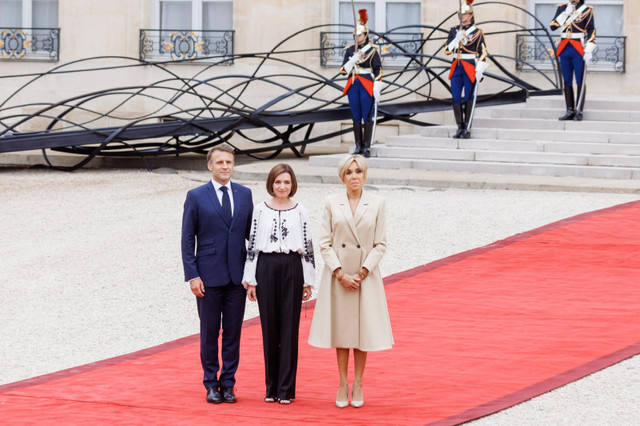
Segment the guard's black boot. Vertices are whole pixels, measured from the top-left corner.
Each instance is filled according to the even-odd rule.
[[[558,119],[561,121],[574,120],[575,111],[573,87],[571,86],[564,86],[564,92],[566,107],[566,114]]]
[[[581,121],[583,120],[583,116],[582,112],[584,107],[586,95],[586,84],[584,87],[578,86],[578,92],[577,90],[578,96],[578,103],[576,106],[576,110],[574,115],[573,120],[577,121]],[[580,91],[584,90],[584,92]]]
[[[372,141],[373,122],[369,121],[364,123],[363,148],[362,155],[366,158],[370,158],[370,149]]]
[[[458,127],[458,131],[454,134],[453,138],[459,139],[463,133],[464,131],[464,124],[462,108],[462,104],[453,103],[453,108],[455,120]]]
[[[355,122],[353,123],[354,127],[355,147],[353,154],[362,154],[363,149],[362,134],[362,123],[360,122]]]
[[[471,116],[473,108],[473,101],[466,101],[464,111],[464,117],[465,117],[463,125],[463,131],[460,137],[460,138],[465,139],[469,139],[470,137],[470,131],[468,130],[470,121],[471,121]]]

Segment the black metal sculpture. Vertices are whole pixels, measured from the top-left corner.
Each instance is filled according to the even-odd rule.
[[[187,152],[206,153],[211,146],[225,142],[233,144],[239,153],[258,158],[273,158],[287,148],[302,157],[308,144],[349,132],[351,128],[313,135],[314,125],[320,122],[348,120],[350,115],[346,101],[342,96],[343,78],[336,73],[328,77],[296,62],[295,55],[316,54],[326,66],[332,55],[341,55],[343,42],[329,42],[331,35],[344,34],[343,40],[349,39],[352,27],[345,25],[319,25],[297,32],[279,43],[268,53],[206,55],[207,63],[190,77],[179,76],[159,63],[128,57],[95,57],[63,64],[43,73],[0,77],[17,81],[30,79],[0,103],[0,152],[41,149],[49,167],[65,170],[73,170],[83,166],[96,156],[140,156],[150,170],[156,157],[162,155],[179,155]],[[378,112],[378,123],[395,120],[422,125],[432,125],[415,119],[418,113],[450,108],[450,91],[446,77],[451,62],[441,52],[448,30],[447,23],[454,22],[455,13],[436,26],[423,25],[397,28],[386,33],[370,32],[375,40],[398,66],[385,74],[385,86]],[[493,55],[489,58],[495,66],[486,76],[499,82],[500,90],[479,97],[478,106],[524,101],[531,94],[559,94],[559,78],[557,67],[550,77],[530,63],[525,64],[544,78],[545,86],[541,88],[508,71],[525,60],[507,55]],[[74,87],[61,87],[59,101],[20,103],[17,99],[36,99],[41,82],[47,79],[93,80],[91,87],[98,86],[100,79],[128,81],[126,71],[143,66],[147,72],[135,74],[164,74],[150,83],[144,81],[118,85],[105,82],[105,88],[88,92],[75,89],[76,95],[67,95]],[[489,37],[510,32],[527,35],[553,50],[552,38],[543,24],[525,10],[507,3],[491,1],[477,4],[476,9],[491,3],[518,9],[537,24],[532,28],[506,21],[486,21],[479,24],[499,24],[504,30],[484,34]],[[320,33],[321,46],[306,50],[286,49],[287,44],[309,32]],[[79,161],[70,168],[53,165],[47,155],[48,150],[79,154]],[[230,74],[220,75],[221,65],[232,61],[237,65],[257,60],[258,64],[249,75]],[[286,74],[268,74],[268,65],[284,65],[297,72]],[[255,144],[250,148],[239,149],[231,139],[235,134]],[[259,93],[275,93],[265,101],[257,98],[253,89],[261,85]],[[266,129],[271,135],[259,137],[250,135],[251,129]],[[438,47],[435,51],[423,54],[426,44],[435,41]],[[136,110],[138,104],[144,104],[143,112],[133,116],[129,111]]]

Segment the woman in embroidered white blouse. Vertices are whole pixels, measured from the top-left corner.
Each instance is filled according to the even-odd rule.
[[[274,166],[267,177],[266,189],[273,198],[254,207],[243,280],[249,300],[258,302],[262,330],[265,365],[266,402],[287,405],[294,399],[297,367],[299,326],[302,301],[310,299],[314,285],[315,267],[310,225],[306,208],[290,199],[297,191],[296,177],[291,167],[283,163]]]

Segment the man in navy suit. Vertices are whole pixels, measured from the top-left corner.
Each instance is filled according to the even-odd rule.
[[[253,206],[251,190],[231,181],[234,165],[234,149],[224,144],[213,147],[207,156],[207,167],[212,173],[212,180],[207,183],[188,192],[184,206],[181,245],[185,278],[196,297],[198,312],[200,319],[200,354],[204,375],[203,384],[207,390],[206,397],[209,403],[236,402],[234,391],[235,375],[239,361],[240,339],[245,307],[246,289],[241,285],[246,253],[245,242],[249,235]],[[218,357],[218,338],[222,325],[221,369]]]

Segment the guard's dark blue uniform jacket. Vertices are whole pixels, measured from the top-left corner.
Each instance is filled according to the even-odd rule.
[[[583,9],[569,24],[562,28],[561,39],[557,49],[557,54],[559,57],[568,45],[572,45],[577,52],[584,57],[584,46],[587,43],[595,43],[596,32],[595,25],[594,15],[592,7],[584,5],[584,0],[580,0],[575,6],[576,10]],[[570,3],[563,3],[558,5],[556,12],[550,26],[551,30],[555,30],[562,27],[557,20],[558,18]]]
[[[457,46],[450,46],[460,29],[459,25],[450,29],[447,42],[445,48],[446,55],[455,54],[456,56],[451,66],[449,80],[453,75],[456,68],[460,63],[463,66],[466,73],[471,82],[475,83],[475,68],[477,61],[484,61],[488,55],[483,31],[473,24],[462,26],[462,29],[467,35],[465,39],[459,42]]]
[[[359,51],[366,49],[362,60],[356,64],[351,73],[353,77],[349,78],[343,92],[346,95],[349,89],[356,79],[360,81],[370,95],[373,96],[373,81],[382,80],[381,56],[376,46],[367,40],[363,44],[359,45]],[[355,44],[346,47],[341,70],[339,71],[343,74],[347,74],[344,68],[344,66],[355,53]]]

